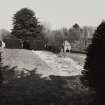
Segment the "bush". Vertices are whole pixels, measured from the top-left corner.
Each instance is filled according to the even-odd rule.
[[[22,49],[22,44],[19,39],[7,38],[9,39],[4,39],[5,44],[6,48],[15,49]]]
[[[46,50],[50,51],[54,53],[60,53],[61,49],[59,46],[48,46],[47,45]]]

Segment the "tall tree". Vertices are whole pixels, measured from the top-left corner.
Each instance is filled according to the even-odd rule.
[[[89,46],[87,50],[87,55],[86,60],[84,66],[84,70],[82,72],[83,75],[82,75],[81,79],[84,85],[90,86],[89,87],[94,89],[96,92],[97,100],[96,104],[99,105],[105,105],[105,22],[102,22],[98,27],[93,36],[92,42]]]
[[[73,28],[78,29],[80,29],[80,27],[76,22],[73,26]]]
[[[82,33],[81,29],[78,24],[74,24],[72,28],[69,29],[69,31],[68,40],[69,40],[74,43],[76,41],[80,40]]]
[[[14,15],[13,20],[13,24],[12,35],[14,35],[23,41],[30,38],[30,37],[33,38],[37,38],[41,37],[42,34],[41,34],[43,27],[43,26],[39,24],[38,20],[35,15],[35,13],[31,10],[27,8],[23,8],[20,10]]]

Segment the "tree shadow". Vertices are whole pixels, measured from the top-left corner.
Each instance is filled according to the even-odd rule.
[[[41,75],[36,73],[37,68],[36,68],[31,71],[23,68],[24,69],[20,72],[17,72],[16,69],[17,67],[10,68],[9,66],[5,66],[4,68],[5,68],[3,75],[9,75],[9,77],[5,76],[5,80],[8,80],[8,82],[3,83],[1,87],[0,88],[0,105],[92,105],[93,98],[92,97],[92,93],[87,93],[89,92],[88,89],[84,88],[80,82],[79,80],[79,76],[73,76],[69,77],[61,76],[52,76],[54,75],[49,76],[49,78],[44,77],[46,78],[41,77]]]

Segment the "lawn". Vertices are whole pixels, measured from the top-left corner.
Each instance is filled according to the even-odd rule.
[[[19,49],[4,49],[2,52],[2,62],[4,66],[8,66],[7,65],[11,67],[9,68],[16,67],[15,69],[20,71],[24,69],[24,68],[30,70],[30,71],[36,68],[37,68],[37,72],[41,74],[43,75],[41,76],[48,76],[49,74],[53,74],[54,71],[50,69],[50,67],[43,61],[35,54],[33,54],[31,50]]]
[[[69,55],[68,54],[69,58],[60,57],[56,56],[57,55],[50,52],[42,51],[35,51],[35,52],[34,54],[31,50],[15,49],[4,49],[3,53],[2,54],[3,58],[2,63],[3,61],[3,65],[7,65],[11,67],[15,67],[15,69],[20,71],[24,69],[24,68],[30,70],[30,71],[36,68],[38,73],[44,75],[42,76],[57,75],[64,75],[62,76],[76,75],[80,74],[80,72],[82,68],[78,64],[82,62],[83,64],[83,59],[81,59],[82,57],[78,55],[74,54]],[[77,62],[79,63],[76,63]]]
[[[75,53],[69,53],[65,55],[71,58],[79,64],[83,66],[85,61],[86,55],[85,54]]]
[[[47,74],[50,69],[46,63],[44,62],[37,56],[31,52],[27,50],[22,50],[16,49],[12,50],[8,49],[5,49],[2,54],[3,56],[3,65],[8,65],[11,67],[7,67],[7,70],[11,71],[9,72],[6,71],[4,74],[6,73],[12,77],[11,79],[5,78],[9,80],[0,85],[0,105],[95,105],[91,103],[95,100],[93,98],[94,92],[83,86],[80,81],[80,76],[58,76],[50,75],[49,78],[42,77],[41,78],[40,73],[45,74],[43,73]],[[36,68],[41,72],[36,71],[34,75],[30,73],[30,75],[26,75],[23,73],[21,73],[19,78],[18,79],[15,70],[16,69],[18,69],[22,71],[23,67],[29,70]],[[76,55],[74,56],[73,54],[73,56],[77,62]],[[14,69],[15,68],[18,64],[18,67]]]
[[[43,78],[41,78],[37,76],[33,77],[27,77],[14,79],[5,84],[1,85],[0,88],[0,105],[94,105],[92,104],[93,100],[93,93],[86,88],[83,87],[79,80],[79,76],[64,77],[58,76],[50,76],[50,80]]]

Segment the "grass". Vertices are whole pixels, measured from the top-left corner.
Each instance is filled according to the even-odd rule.
[[[46,71],[50,70],[48,66],[39,58],[35,55],[33,55],[30,51],[15,49],[16,50],[5,49],[3,53],[3,61],[4,65],[10,65],[6,67],[5,66],[3,72],[5,69],[4,75],[7,73],[10,78],[5,77],[5,80],[9,80],[0,85],[0,105],[95,105],[91,103],[95,100],[93,98],[94,92],[89,90],[81,84],[80,80],[80,76],[56,76],[50,75],[49,78],[43,78],[39,75],[37,71],[36,71],[34,75],[32,74],[26,76],[25,74],[21,73],[20,76],[21,74],[20,78],[17,78],[17,73],[16,75],[15,69],[22,69],[23,67],[30,70],[36,68],[42,73],[40,70],[42,70],[47,73]],[[83,62],[79,55],[71,54],[70,57],[73,57],[74,60],[82,63]],[[20,67],[16,68],[17,64]],[[11,71],[9,72],[6,71]]]
[[[93,97],[93,93],[86,88],[83,87],[79,79],[79,76],[64,77],[58,76],[50,76],[50,80],[45,78],[41,78],[37,76],[33,77],[29,76],[30,77],[17,78],[10,80],[8,83],[1,85],[0,90],[0,105],[92,105]]]
[[[2,61],[4,66],[6,65],[10,66],[10,68],[14,67],[18,67],[15,69],[20,71],[24,69],[23,68],[30,70],[30,71],[36,68],[37,68],[37,72],[43,75],[43,76],[47,76],[53,72],[48,65],[37,56],[38,55],[33,54],[31,50],[17,49],[4,49],[2,55],[2,59],[3,57]]]
[[[66,56],[71,58],[79,64],[83,66],[84,64],[86,55],[85,54],[75,53],[70,53],[66,54]]]
[[[56,66],[56,61],[52,62],[53,66],[54,65],[53,67],[45,61],[42,59],[37,55],[30,50],[16,49],[4,49],[3,54],[2,52],[3,58],[3,60],[2,61],[4,65],[7,65],[11,67],[17,67],[16,70],[21,70],[19,71],[23,70],[23,68],[30,70],[30,71],[36,68],[37,68],[37,72],[43,75],[43,76],[56,75],[60,75],[64,72],[60,71],[62,72],[59,72],[60,70],[56,70],[61,68],[58,68],[54,70],[54,67],[56,67],[55,64]],[[68,74],[69,76],[69,74],[72,75],[72,72],[78,74],[78,71],[80,75],[80,71],[79,68],[76,68],[77,63],[76,62],[80,63],[83,63],[83,59],[80,59],[83,57],[76,54],[73,54],[69,55],[71,54],[67,55],[75,61],[75,62],[74,62],[75,64],[75,67],[70,61],[65,62],[65,59],[64,62],[62,57],[62,64],[58,63],[59,66],[59,64],[62,65],[61,71],[63,68],[64,70],[63,65],[63,63],[65,63],[64,66],[65,64],[69,67],[68,68],[67,70],[70,72],[67,72]],[[48,51],[48,55],[50,56],[52,56],[48,58],[52,58],[51,57],[53,58],[54,57],[52,53],[50,55]],[[43,53],[45,52],[42,52],[42,54],[40,53],[41,55],[45,55]],[[60,59],[57,60],[60,61]],[[66,73],[66,69],[65,71]],[[55,58],[54,59],[55,61]]]

